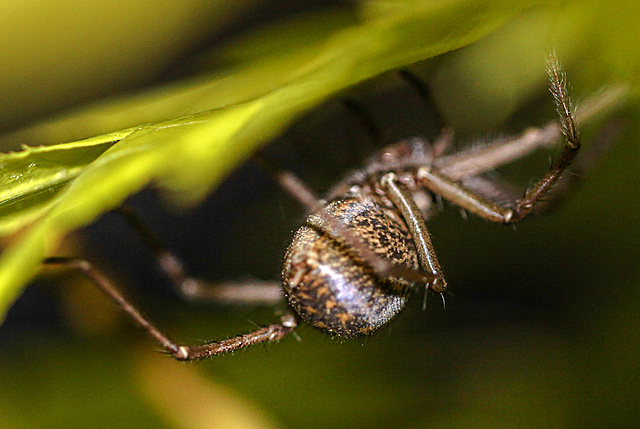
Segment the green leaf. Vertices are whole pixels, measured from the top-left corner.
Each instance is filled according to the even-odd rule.
[[[27,147],[23,151],[4,155],[0,163],[0,234],[4,235],[22,226],[43,211],[51,204],[56,193],[70,181],[79,175],[82,170],[116,142],[122,139],[130,131],[123,131],[77,142],[57,145],[32,148]]]
[[[257,146],[273,138],[304,112],[347,87],[384,72],[464,46],[484,36],[531,3],[506,1],[485,2],[469,1],[426,1],[368,2],[359,15],[346,19],[345,14],[335,18],[306,16],[304,22],[280,27],[269,36],[263,32],[225,51],[231,69],[208,80],[179,85],[110,105],[109,109],[121,108],[118,121],[107,124],[98,122],[86,115],[64,118],[64,127],[72,129],[76,123],[85,130],[111,131],[116,123],[127,130],[80,142],[34,149],[0,158],[6,180],[0,184],[0,204],[6,217],[0,223],[5,231],[32,223],[28,230],[5,251],[0,260],[0,319],[18,295],[23,285],[35,274],[43,257],[54,251],[66,233],[90,222],[102,213],[117,206],[129,195],[138,191],[152,181],[181,203],[193,204],[205,197],[233,166],[246,159]],[[302,37],[307,43],[285,42],[293,32],[320,32]],[[278,44],[290,48],[268,51],[264,47]],[[155,123],[133,128],[131,121],[143,123],[151,121]],[[185,115],[176,119],[158,122],[158,118]],[[32,135],[38,139],[48,134],[46,130]],[[49,159],[55,159],[42,170],[38,167]],[[198,106],[195,112],[186,106],[192,103]]]

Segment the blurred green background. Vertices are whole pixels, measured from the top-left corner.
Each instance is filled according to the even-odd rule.
[[[302,326],[296,338],[195,364],[179,364],[156,352],[156,346],[123,318],[94,288],[76,276],[60,272],[27,289],[0,328],[0,421],[4,427],[404,427],[631,427],[638,421],[640,329],[639,209],[639,114],[635,98],[614,117],[624,128],[617,142],[571,197],[555,212],[529,219],[514,230],[475,219],[464,221],[450,205],[429,226],[452,293],[445,311],[435,298],[423,313],[419,293],[401,316],[372,337],[342,342]],[[54,2],[32,1],[1,5],[0,124],[6,132],[79,104],[213,69],[206,52],[223,46],[235,35],[290,18],[355,9],[355,3],[299,2],[176,2]],[[635,29],[640,9],[634,2],[555,2],[531,8],[479,42],[410,68],[432,87],[436,106],[424,107],[419,97],[391,73],[348,92],[370,110],[388,140],[419,134],[434,137],[433,110],[441,111],[462,142],[499,136],[555,118],[544,71],[545,56],[553,47],[566,67],[576,102],[615,82],[637,83],[640,60]],[[276,279],[284,249],[303,213],[262,172],[250,164],[240,168],[200,207],[188,213],[171,212],[152,191],[145,191],[131,201],[198,275],[213,279],[253,277]],[[177,298],[129,227],[110,214],[71,237],[62,253],[85,253],[127,289],[148,315],[175,338],[185,342],[223,338],[277,320],[273,309],[227,308],[184,304]],[[303,118],[268,150],[321,191],[373,149],[360,125],[333,100]],[[506,169],[504,175],[525,186],[546,170],[550,151]],[[597,129],[585,123],[586,140]]]

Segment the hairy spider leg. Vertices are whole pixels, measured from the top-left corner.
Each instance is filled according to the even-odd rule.
[[[518,222],[528,216],[542,199],[556,184],[569,165],[573,162],[582,145],[576,125],[576,120],[566,86],[564,74],[554,56],[548,62],[548,71],[551,83],[550,88],[555,100],[560,119],[559,123],[551,123],[541,129],[531,129],[514,139],[488,145],[479,149],[471,150],[437,159],[432,166],[424,166],[417,171],[418,179],[422,186],[476,215],[490,221],[508,224]],[[563,150],[548,172],[536,183],[526,191],[523,197],[514,201],[510,204],[499,204],[491,201],[461,183],[461,179],[473,177],[496,168],[513,160],[524,156],[536,148],[554,143],[559,139],[562,134],[566,140]],[[581,117],[597,113],[589,103],[584,109],[578,112]],[[591,103],[598,104],[602,106],[602,95]],[[592,164],[593,159],[585,161],[585,167]]]
[[[531,128],[518,135],[481,145],[475,145],[471,148],[437,158],[433,164],[433,168],[438,170],[441,174],[453,180],[460,180],[489,172],[526,156],[538,149],[555,146],[562,136],[561,126],[557,119],[540,128]],[[605,89],[600,93],[592,96],[580,104],[572,116],[577,123],[585,122],[610,112],[622,105],[629,92],[629,88],[625,85],[618,85]],[[604,149],[595,149],[593,158],[602,153]],[[584,157],[582,155],[575,165],[579,165]]]
[[[297,320],[293,315],[287,314],[282,317],[281,323],[269,325],[246,334],[226,339],[218,342],[214,342],[198,345],[180,345],[163,334],[148,318],[144,317],[130,301],[113,285],[111,281],[98,270],[88,261],[79,258],[65,257],[50,257],[42,261],[44,266],[60,266],[80,272],[97,286],[111,299],[133,320],[141,327],[169,353],[176,359],[182,361],[197,360],[220,354],[234,351],[257,343],[278,341],[285,336],[293,331],[297,325]]]

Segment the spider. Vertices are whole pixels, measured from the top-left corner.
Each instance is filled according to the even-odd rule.
[[[117,209],[135,228],[152,249],[159,264],[186,297],[229,302],[259,302],[274,303],[281,300],[283,290],[290,309],[279,322],[233,338],[197,345],[181,345],[170,339],[136,309],[105,276],[84,259],[65,257],[48,257],[42,263],[47,266],[60,265],[80,271],[91,280],[172,356],[178,360],[197,360],[233,351],[259,343],[278,341],[293,332],[302,320],[333,336],[349,338],[372,333],[386,324],[403,309],[413,288],[424,287],[426,292],[442,295],[448,288],[425,222],[434,214],[437,200],[444,199],[486,220],[503,224],[515,224],[548,203],[542,199],[553,189],[560,190],[557,182],[579,152],[582,143],[575,123],[593,114],[593,106],[573,112],[563,72],[554,56],[548,63],[550,86],[559,116],[559,122],[552,122],[541,128],[530,129],[515,137],[491,142],[449,155],[452,133],[442,132],[433,144],[418,138],[400,141],[383,148],[361,169],[351,173],[333,187],[323,199],[318,198],[298,177],[263,158],[261,162],[271,173],[280,186],[303,205],[310,214],[295,234],[284,258],[281,284],[231,283],[208,285],[187,275],[178,258],[168,251],[132,210],[125,206]],[[504,184],[486,179],[482,175],[528,154],[536,149],[555,144],[563,135],[565,139],[563,150],[548,172],[519,198],[511,198],[509,203],[497,203],[495,196],[506,194]]]

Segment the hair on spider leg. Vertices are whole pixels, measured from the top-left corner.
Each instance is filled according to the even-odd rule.
[[[567,82],[565,73],[560,64],[554,51],[549,57],[547,61],[547,71],[551,81],[550,90],[556,103],[556,109],[560,117],[560,124],[562,133],[567,139],[569,146],[575,150],[580,148],[581,144],[578,131],[575,123],[574,116],[575,112],[568,94]]]
[[[298,343],[302,342],[302,337],[295,331],[294,330],[291,334],[291,335]]]
[[[424,286],[424,290],[422,308],[422,312],[426,312],[427,308],[427,302],[428,296],[431,291],[429,290],[428,286]],[[452,294],[449,289],[446,290],[442,292],[438,293],[436,293],[440,296],[442,303],[443,310],[447,311],[446,310],[446,300],[444,294],[446,293],[450,295],[451,296],[453,296],[453,292]]]
[[[321,198],[295,174],[269,161],[259,160],[280,186],[308,212],[308,216],[295,233],[285,253],[280,282],[216,285],[202,282],[188,275],[177,258],[134,217],[125,216],[156,255],[162,268],[182,294],[185,279],[197,283],[202,298],[224,303],[231,303],[234,294],[208,293],[218,288],[230,286],[262,291],[247,296],[274,304],[279,295],[288,303],[288,310],[278,315],[279,321],[267,326],[256,325],[254,331],[221,340],[197,345],[181,345],[163,334],[126,299],[111,282],[88,262],[72,258],[49,258],[42,262],[46,265],[62,265],[85,274],[114,301],[168,353],[178,360],[198,360],[260,344],[275,342],[291,334],[299,340],[294,329],[304,322],[335,337],[350,338],[371,334],[387,324],[404,308],[412,291],[424,287],[423,309],[429,293],[438,293],[446,310],[445,293],[450,293],[426,223],[439,211],[432,209],[446,200],[458,207],[464,216],[473,215],[494,223],[515,225],[545,204],[547,200],[554,201],[569,189],[564,186],[561,193],[550,193],[576,157],[581,145],[564,75],[556,58],[551,56],[548,67],[551,89],[560,118],[542,127],[529,129],[517,135],[483,143],[472,148],[448,153],[453,141],[453,133],[442,132],[433,145],[422,139],[401,140],[382,148],[361,168],[352,172],[339,181]],[[488,174],[539,149],[564,140],[561,153],[544,175],[524,192],[522,197],[496,201],[486,194],[509,186]],[[281,288],[281,294],[272,294],[275,288]],[[575,115],[585,115],[579,107]]]
[[[428,288],[425,284],[423,296],[423,301],[422,310],[425,311],[426,311],[428,295]]]

